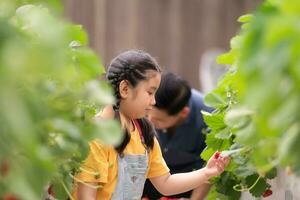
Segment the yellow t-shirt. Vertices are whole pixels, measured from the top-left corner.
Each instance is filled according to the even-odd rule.
[[[87,158],[82,165],[83,170],[76,176],[75,181],[79,180],[83,181],[87,183],[98,183],[102,187],[97,189],[97,200],[106,200],[111,199],[112,194],[114,191],[117,181],[118,172],[118,168],[117,164],[118,154],[114,148],[114,147],[106,145],[102,143],[98,140],[95,140],[89,143],[90,147],[90,152]],[[166,164],[162,156],[161,150],[158,142],[156,138],[154,138],[154,144],[153,148],[150,152],[148,158],[148,165],[147,178],[151,178],[164,175],[170,171]],[[134,131],[130,133],[131,137],[129,142],[124,151],[124,154],[145,154],[146,150],[141,141],[139,133],[136,126]],[[73,194],[75,199],[77,199],[76,190],[76,183],[75,185]]]

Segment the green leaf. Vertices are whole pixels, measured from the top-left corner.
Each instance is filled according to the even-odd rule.
[[[210,148],[206,148],[206,149],[202,151],[201,156],[202,159],[206,161],[208,161],[215,152],[216,151]]]
[[[227,149],[231,146],[231,141],[226,139],[219,139],[215,137],[215,134],[211,133],[210,133],[206,136],[206,141],[205,141],[207,146],[212,149],[216,151],[221,151]]]
[[[99,81],[92,80],[94,81],[90,81],[86,82],[85,87],[85,95],[90,101],[95,103],[98,105],[109,105],[113,104],[115,100],[113,96],[111,95],[112,91],[112,89],[106,85],[104,85],[98,82]]]
[[[292,158],[291,155],[292,155],[296,152],[293,152],[299,148],[300,134],[299,135],[300,130],[300,126],[297,122],[296,124],[294,124],[285,132],[283,136],[282,135],[281,143],[279,146],[278,152],[278,156],[280,160],[281,163],[285,164],[289,164],[289,161],[290,163]]]
[[[95,134],[97,134],[99,139],[100,139],[107,144],[118,145],[119,145],[122,140],[123,136],[123,133],[119,124],[120,123],[115,120],[96,120],[95,123],[96,125]]]
[[[224,171],[226,172],[222,173],[220,178],[219,181],[215,184],[217,192],[218,192],[227,196],[231,199],[234,200],[239,200],[241,196],[241,192],[239,192],[233,189],[233,186],[237,184],[238,182],[235,177],[234,177],[232,173]]]
[[[83,29],[82,25],[69,25],[67,31],[69,38],[71,38],[72,41],[69,42],[76,41],[78,44],[79,45],[75,47],[85,46],[88,45],[88,38],[87,34]]]
[[[259,176],[257,174],[253,175],[252,175],[246,178],[246,182],[248,186],[249,187],[253,185],[254,184],[256,185],[249,191],[254,197],[260,197],[263,193],[269,186],[264,178],[259,178],[258,182],[255,184],[255,182]]]
[[[232,49],[239,49],[241,47],[241,43],[243,38],[243,36],[238,35],[236,36],[235,36],[231,39],[230,44]]]
[[[274,179],[277,175],[277,170],[275,167],[271,169],[271,170],[266,173],[265,178],[270,179]]]
[[[228,197],[227,196],[217,192],[215,187],[213,185],[209,192],[206,198],[204,199],[209,200],[228,200]]]
[[[217,61],[218,64],[228,64],[232,65],[234,63],[236,55],[234,51],[231,50],[230,52],[222,54],[223,55],[218,56],[216,61]]]
[[[222,113],[217,114],[205,112],[206,111],[201,111],[202,114],[206,124],[212,129],[212,130],[217,131],[221,129],[224,129],[226,126],[224,122],[224,114]]]
[[[230,156],[234,154],[240,153],[243,149],[244,148],[238,148],[240,149],[226,150],[221,152],[221,156],[225,157],[226,156]]]
[[[217,132],[215,136],[216,138],[223,139],[227,139],[231,138],[232,134],[230,128],[226,127],[228,128],[224,128],[224,129]]]
[[[245,14],[247,15],[243,15],[238,18],[238,22],[246,23],[251,21],[253,17],[253,15],[251,14]]]
[[[251,117],[254,113],[254,111],[249,109],[241,108],[239,109],[233,109],[228,112],[225,117],[225,123],[229,126],[233,128],[241,128],[245,126],[247,126],[251,119]]]
[[[250,165],[241,165],[237,167],[234,171],[235,175],[240,176],[238,177],[243,177],[243,178],[257,173],[257,172],[256,168]]]
[[[80,130],[75,125],[70,122],[63,119],[56,119],[52,120],[52,125],[56,133],[57,132],[62,132],[67,133],[70,137],[78,139],[80,138]]]
[[[204,100],[205,104],[211,107],[216,108],[221,107],[225,105],[226,105],[226,101],[219,95],[215,93],[211,92],[213,93],[209,93],[205,96]]]
[[[98,75],[103,74],[105,71],[104,67],[100,64],[100,60],[95,53],[90,49],[83,47],[81,47],[77,49],[73,49],[73,59],[75,63],[79,66],[81,70],[87,72],[86,74],[89,74],[91,78],[95,78],[97,74]]]

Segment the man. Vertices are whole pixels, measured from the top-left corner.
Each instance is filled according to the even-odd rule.
[[[205,143],[205,134],[202,133],[207,127],[202,116],[201,111],[211,112],[213,110],[203,104],[203,95],[199,92],[190,88],[189,84],[182,78],[172,73],[167,73],[162,75],[160,87],[156,93],[156,106],[148,113],[148,117],[157,130],[157,134],[164,158],[167,164],[170,169],[171,173],[176,173],[187,172],[202,168],[204,162],[199,156],[206,146]],[[171,197],[173,198],[178,198],[203,199],[209,191],[210,186],[208,183],[192,191],[177,195]],[[159,199],[162,195],[155,190],[150,181],[147,181],[144,190],[144,196],[150,199]]]

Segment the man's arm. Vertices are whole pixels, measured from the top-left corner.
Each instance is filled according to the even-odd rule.
[[[208,183],[205,183],[201,185],[197,188],[195,188],[192,192],[190,199],[191,200],[204,200],[208,193],[211,187],[212,186]]]

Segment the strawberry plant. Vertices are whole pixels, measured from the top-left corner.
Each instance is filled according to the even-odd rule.
[[[216,150],[223,151],[221,155],[230,155],[232,160],[225,172],[219,177],[212,180],[214,185],[208,199],[239,199],[242,192],[249,192],[255,197],[261,197],[273,194],[267,180],[276,177],[276,168],[290,167],[295,174],[300,173],[300,161],[298,144],[300,140],[299,112],[300,104],[300,94],[299,90],[300,76],[300,25],[300,1],[294,0],[268,0],[256,9],[253,15],[244,15],[238,19],[242,24],[240,33],[231,40],[231,51],[218,57],[219,63],[232,65],[228,71],[215,89],[206,96],[205,100],[207,104],[216,108],[212,114],[203,113],[206,122],[211,129],[211,133],[206,136],[207,149],[200,155],[207,160]]]
[[[53,194],[59,199],[64,199],[69,195],[72,182],[72,172],[79,170],[80,161],[84,159],[88,150],[87,142],[93,138],[99,138],[109,143],[118,143],[120,136],[120,129],[115,121],[97,122],[94,117],[101,107],[114,101],[110,88],[99,77],[104,73],[104,69],[95,53],[88,46],[88,36],[81,27],[62,20],[60,12],[61,8],[59,1],[54,0],[44,1],[33,0],[24,2],[33,4],[25,4],[19,0],[1,0],[0,5],[0,152],[0,199],[16,199],[29,200],[42,199],[47,192]]]

